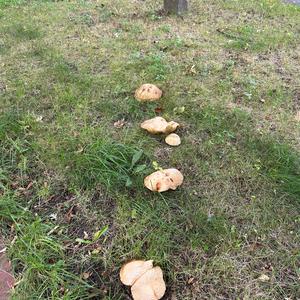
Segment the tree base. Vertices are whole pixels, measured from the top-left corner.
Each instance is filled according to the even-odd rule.
[[[187,0],[164,0],[164,10],[168,13],[178,14],[182,14],[186,12],[188,8],[188,5]]]

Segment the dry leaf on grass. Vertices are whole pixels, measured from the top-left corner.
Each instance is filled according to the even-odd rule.
[[[83,272],[81,275],[81,277],[85,280],[86,280],[93,274],[90,272]]]
[[[67,223],[70,223],[73,217],[74,215],[75,217],[75,210],[74,212],[75,206],[73,205],[68,211],[65,215],[65,219]]]
[[[163,112],[163,108],[161,107],[156,107],[154,111],[155,111],[155,113],[159,114]]]
[[[114,123],[113,125],[114,127],[119,129],[125,126],[126,124],[126,122],[124,118],[115,122]]]

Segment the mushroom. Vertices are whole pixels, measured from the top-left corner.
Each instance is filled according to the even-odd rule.
[[[142,102],[149,101],[155,101],[160,99],[162,95],[162,91],[156,86],[152,84],[143,84],[142,86],[135,91],[135,97],[138,101]]]
[[[160,170],[153,173],[148,176],[144,179],[144,183],[145,187],[154,192],[162,192],[166,191],[170,189],[174,190],[183,183],[183,177],[182,173],[178,170],[173,168],[169,168],[171,169]]]
[[[120,278],[121,282],[125,285],[132,286],[138,278],[139,278],[145,273],[149,270],[153,268],[153,260],[143,261],[145,260],[134,260],[130,262],[129,262],[122,266],[121,270],[120,271]]]
[[[153,134],[168,133],[174,132],[177,128],[180,125],[174,121],[168,122],[163,118],[161,117],[156,117],[145,121],[141,124],[141,128],[142,128]]]
[[[181,140],[179,136],[177,134],[173,133],[169,134],[165,139],[165,141],[168,145],[173,146],[177,146],[181,144]]]
[[[134,300],[157,300],[161,299],[164,295],[166,290],[166,286],[163,277],[163,273],[160,267],[155,267],[143,274],[134,284],[131,288],[131,290],[132,296]]]

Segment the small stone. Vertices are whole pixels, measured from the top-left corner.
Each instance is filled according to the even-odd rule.
[[[264,274],[263,274],[257,279],[260,280],[262,282],[268,282],[270,280],[269,276],[268,276]]]

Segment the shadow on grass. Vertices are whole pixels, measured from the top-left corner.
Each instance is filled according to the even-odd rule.
[[[243,112],[238,109],[232,112],[209,107],[198,113],[193,113],[198,123],[198,127],[213,140],[216,145],[224,145],[228,142],[233,142],[240,152],[246,157],[254,161],[252,163],[258,163],[258,173],[268,179],[275,189],[283,192],[299,202],[300,196],[300,154],[285,142],[279,143],[275,136],[262,136],[250,126],[255,123],[248,114]]]
[[[246,143],[247,151],[250,151],[257,157],[261,164],[261,173],[265,176],[272,180],[275,184],[280,189],[287,194],[300,203],[300,155],[292,149],[288,145],[275,142],[271,139],[262,139],[254,138],[250,137]]]

